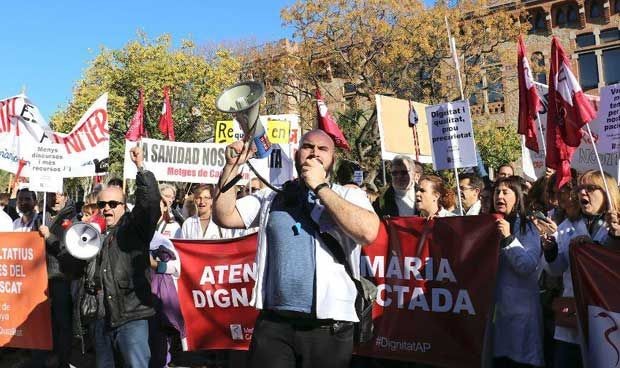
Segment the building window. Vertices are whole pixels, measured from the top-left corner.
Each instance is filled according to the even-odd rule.
[[[488,103],[500,102],[504,100],[502,76],[501,69],[497,68],[491,68],[486,70],[486,78],[488,89]]]
[[[534,13],[530,18],[530,22],[532,25],[531,32],[545,32],[546,30],[546,15],[544,11],[539,10]]]
[[[605,84],[608,85],[614,84],[620,82],[620,68],[617,67],[620,63],[620,48],[615,48],[611,49],[603,50],[602,56],[603,62],[603,68],[604,74]]]
[[[601,43],[606,43],[616,41],[620,39],[620,30],[616,28],[614,29],[610,29],[602,31],[601,31],[599,36]]]
[[[557,8],[556,13],[556,26],[561,27],[574,27],[578,25],[578,10],[576,5],[572,4],[568,4]]]
[[[590,5],[590,19],[597,19],[602,17],[603,15],[603,7],[601,2],[599,1],[593,1]]]
[[[355,94],[357,91],[357,86],[353,83],[349,82],[345,82],[344,85],[343,89],[344,95],[346,95]]]
[[[595,45],[596,41],[595,37],[593,33],[585,33],[587,34],[582,34],[577,36],[576,39],[576,43],[579,48],[581,48]]]
[[[579,66],[579,81],[583,89],[588,89],[597,88],[599,83],[598,70],[598,65],[597,58],[594,52],[579,54],[578,60]]]

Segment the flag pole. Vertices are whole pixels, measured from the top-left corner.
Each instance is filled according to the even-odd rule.
[[[594,138],[590,128],[589,123],[585,124],[586,128],[587,126],[587,131],[590,137],[594,151],[597,162],[603,181],[606,193],[608,208],[610,210],[616,210],[614,204],[612,203],[610,193],[605,174],[603,170],[602,166]]]
[[[456,72],[458,79],[459,88],[461,99],[465,100],[462,81],[459,64],[458,57],[456,50],[455,40],[451,35],[449,24],[447,16],[444,17],[445,20],[449,43],[450,50],[454,61]],[[457,191],[457,196],[459,207],[459,213],[462,217],[463,213],[463,209],[461,196],[461,192],[459,184],[460,179],[459,178],[458,170],[455,164],[454,168],[455,180],[455,184]]]
[[[540,131],[542,144],[543,152],[544,156],[546,156],[547,149],[546,148],[546,137],[544,133],[542,128],[542,124],[540,118],[539,113],[537,110],[536,115],[537,120],[539,131]]]

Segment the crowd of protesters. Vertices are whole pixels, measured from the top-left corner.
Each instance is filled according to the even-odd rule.
[[[0,231],[37,231],[45,238],[52,316],[53,352],[33,351],[24,366],[41,367],[68,367],[75,336],[80,336],[82,351],[94,348],[97,367],[129,366],[144,367],[164,367],[177,365],[184,359],[179,347],[185,329],[176,292],[176,281],[181,271],[178,253],[169,239],[227,239],[253,233],[257,228],[231,229],[218,225],[213,216],[213,200],[219,190],[212,185],[182,186],[178,183],[161,183],[157,189],[155,178],[141,169],[141,152],[135,152],[139,186],[131,210],[120,182],[114,180],[84,196],[83,202],[76,204],[64,193],[47,193],[45,219],[40,210],[43,205],[36,193],[25,188],[18,191],[12,200],[8,194],[0,194]],[[514,168],[508,164],[499,167],[494,181],[473,171],[459,175],[460,202],[455,193],[438,174],[407,156],[398,156],[388,165],[391,181],[379,194],[363,187],[378,216],[420,216],[427,219],[459,215],[473,216],[488,213],[502,214],[495,222],[501,238],[493,321],[489,341],[493,348],[493,367],[581,367],[582,363],[575,315],[565,311],[575,309],[568,249],[578,243],[593,241],[605,247],[620,249],[620,224],[617,210],[620,206],[620,193],[615,178],[597,171],[572,172],[571,179],[558,188],[552,169],[534,183],[517,176]],[[99,262],[85,262],[72,258],[63,242],[66,221],[98,224],[109,248]],[[115,294],[105,288],[127,288],[133,292],[127,300],[108,304],[108,311],[99,311],[91,321],[80,320],[74,303],[83,295],[89,282],[93,282],[96,297]],[[245,354],[218,351],[199,353],[190,359],[193,365],[215,367],[243,365]],[[428,367],[420,364],[370,359],[354,360],[355,366],[378,367]],[[256,179],[236,188],[236,199],[271,191]],[[117,272],[111,280],[99,276],[89,280],[89,266],[99,275],[106,272],[106,262],[125,262],[126,277]],[[127,307],[122,303],[134,303],[132,313],[114,314],[114,306]],[[150,262],[138,265],[131,259],[145,249]],[[114,251],[113,244],[119,249],[130,242],[134,247],[129,256],[121,255],[125,250]],[[140,280],[150,282],[147,299],[144,294],[144,286],[133,276],[142,272]],[[354,187],[350,180],[339,184]]]

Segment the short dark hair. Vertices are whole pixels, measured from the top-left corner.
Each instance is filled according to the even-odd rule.
[[[16,197],[19,197],[20,193],[23,193],[30,194],[32,199],[36,202],[37,201],[37,197],[36,192],[32,191],[28,188],[22,188],[17,191]]]
[[[112,178],[107,182],[107,186],[112,186],[123,187],[123,180],[119,178]]]
[[[477,175],[473,173],[467,173],[459,175],[459,180],[469,179],[469,183],[473,188],[478,189],[481,191],[484,189],[485,185],[484,186],[484,181]]]

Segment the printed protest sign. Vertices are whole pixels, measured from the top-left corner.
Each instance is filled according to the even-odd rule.
[[[225,144],[207,143],[193,143],[159,140],[144,138],[140,142],[144,153],[144,165],[146,169],[152,172],[159,181],[170,181],[214,184],[218,181],[225,163]],[[129,150],[139,142],[126,141],[125,147],[124,170],[124,179],[135,179],[137,173],[135,165],[131,162]],[[242,183],[247,182],[249,177],[247,167],[242,171],[243,179]]]
[[[257,238],[255,233],[246,237],[229,240],[205,241],[173,239],[174,245],[179,254],[183,269],[178,284],[179,300],[186,328],[187,346],[189,350],[216,349],[232,349],[247,350],[252,336],[254,325],[258,312],[250,304],[254,282],[257,276],[255,259]]]
[[[444,104],[430,106],[426,107],[427,120],[431,126],[430,131],[430,138],[432,146],[433,160],[433,169],[439,170],[477,166],[476,150],[470,111],[468,99]]]
[[[29,189],[35,191],[58,193],[63,192],[63,180],[65,155],[64,146],[57,144],[49,144],[43,143],[36,146],[30,158],[31,170],[32,174],[29,181]]]
[[[600,153],[616,153],[620,152],[620,84],[615,84],[601,89],[601,99],[600,108],[596,119],[599,125],[597,147]]]
[[[35,349],[52,350],[52,339],[50,313],[50,302],[47,289],[48,284],[44,240],[37,232],[15,232],[13,233],[0,233],[0,347],[9,347]]]
[[[298,145],[298,141],[300,137],[301,133],[299,125],[299,116],[294,114],[283,114],[281,115],[272,115],[260,116],[261,121],[266,128],[269,141],[273,144],[287,144]],[[227,121],[217,121],[214,127],[214,143],[231,143],[244,138],[244,133],[236,120],[229,120]]]

